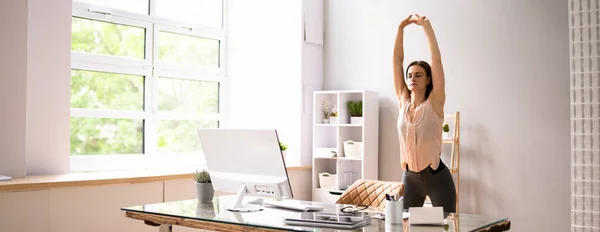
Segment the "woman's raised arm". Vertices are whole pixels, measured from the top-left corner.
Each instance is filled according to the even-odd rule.
[[[413,22],[411,19],[412,15],[409,15],[408,17],[401,21],[397,29],[396,39],[395,39],[393,55],[393,68],[394,84],[397,97],[402,105],[410,97],[409,92],[404,79],[404,70],[403,65],[404,59],[403,36],[405,27]]]
[[[422,26],[425,32],[428,42],[431,54],[431,64],[433,88],[430,94],[430,98],[432,102],[433,102],[437,112],[443,116],[443,107],[445,103],[445,79],[441,57],[441,53],[439,47],[434,31],[429,20],[424,16],[419,16],[417,13],[416,16],[413,20],[415,24]]]

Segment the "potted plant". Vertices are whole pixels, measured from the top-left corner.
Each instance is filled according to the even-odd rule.
[[[323,122],[324,124],[328,124],[330,122],[329,119],[329,108],[330,104],[329,101],[324,101],[323,105],[322,106],[323,118]]]
[[[449,138],[449,125],[446,123],[445,122],[442,129],[443,129],[442,137],[445,138]]]
[[[334,105],[332,110],[331,111],[329,118],[330,121],[328,121],[332,124],[337,124],[338,122],[338,116],[337,107],[338,106]]]
[[[358,100],[360,101],[349,101],[345,104],[347,104],[347,108],[350,115],[350,120],[351,124],[361,124],[363,123],[362,106],[362,100]]]
[[[286,150],[288,149],[288,145],[280,141],[279,140],[279,145],[282,152],[284,163],[286,160]]]
[[[200,171],[196,170],[194,177],[196,183],[197,197],[199,202],[209,202],[213,200],[214,193],[214,189],[212,183],[209,172],[203,169],[204,170]]]

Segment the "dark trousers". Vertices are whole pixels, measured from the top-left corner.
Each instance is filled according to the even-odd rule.
[[[407,167],[403,177],[404,188],[403,203],[404,208],[406,211],[410,207],[423,207],[427,195],[431,199],[432,206],[439,206],[443,207],[443,212],[452,213],[456,212],[456,188],[450,171],[444,163],[440,159],[440,164],[436,171],[429,166],[420,172],[409,171]]]

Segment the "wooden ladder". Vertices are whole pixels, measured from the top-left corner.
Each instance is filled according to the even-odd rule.
[[[460,197],[459,193],[460,185],[460,112],[457,111],[453,114],[446,114],[444,120],[445,123],[453,123],[453,128],[454,128],[451,138],[443,138],[442,144],[450,144],[452,145],[450,157],[451,158],[449,168],[452,175],[456,175],[456,213],[459,214],[459,201]]]

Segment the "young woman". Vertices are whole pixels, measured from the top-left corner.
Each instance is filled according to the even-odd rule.
[[[411,207],[422,207],[427,195],[431,199],[432,205],[443,207],[444,212],[456,212],[456,189],[450,171],[440,158],[442,141],[442,126],[444,119],[445,90],[444,75],[440,52],[434,32],[429,20],[424,16],[410,15],[399,24],[394,47],[393,62],[394,84],[399,103],[399,115],[397,127],[400,140],[401,164],[403,170],[404,196],[404,209]],[[404,28],[411,24],[415,24],[423,28],[426,35],[431,53],[431,65],[424,61],[415,61],[409,64],[405,75],[403,67],[404,58],[403,39]]]

